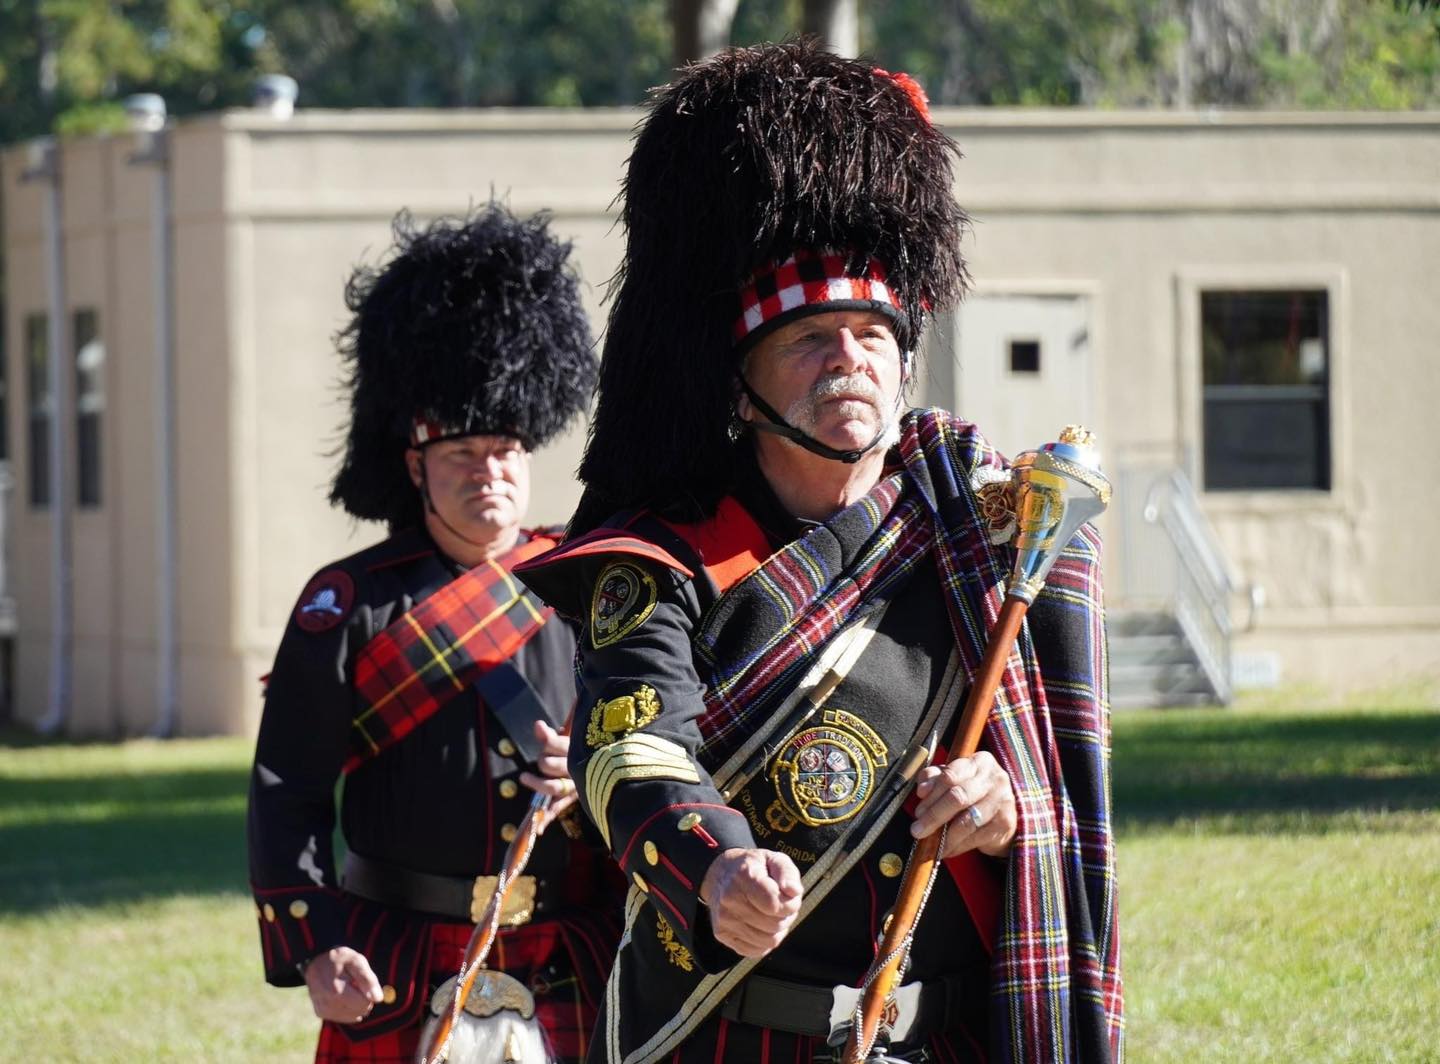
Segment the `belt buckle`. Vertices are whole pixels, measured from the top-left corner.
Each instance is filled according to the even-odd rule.
[[[896,988],[888,999],[882,1012],[876,1038],[877,1042],[905,1043],[910,1036],[919,1018],[920,1010],[921,982],[912,982]],[[847,1039],[863,994],[863,988],[836,986],[831,990],[832,1003],[829,1019],[831,1029],[826,1042],[832,1045],[843,1045]]]
[[[534,917],[538,883],[536,877],[529,875],[521,875],[512,881],[501,907],[499,921],[502,926],[514,927],[526,924]],[[470,916],[471,923],[478,923],[484,919],[486,909],[497,888],[499,876],[479,876],[473,881]]]

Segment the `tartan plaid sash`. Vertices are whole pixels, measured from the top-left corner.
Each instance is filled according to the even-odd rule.
[[[992,1049],[998,1062],[1108,1061],[1121,1057],[1123,1015],[1113,873],[1103,624],[1099,585],[1098,540],[1088,527],[1072,543],[1049,576],[1049,593],[1084,615],[1085,662],[1054,664],[1049,698],[1027,624],[1011,653],[985,731],[984,745],[1011,776],[1021,825],[1008,862],[992,971]],[[900,445],[903,465],[861,500],[776,553],[717,602],[694,639],[698,665],[707,688],[700,757],[708,767],[721,764],[797,682],[820,648],[843,626],[877,606],[928,556],[936,564],[958,654],[973,678],[1002,605],[1010,552],[991,546],[969,477],[981,466],[1005,466],[974,428],[943,411],[926,410],[906,416]]]
[[[469,689],[483,674],[502,664],[539,631],[553,612],[512,577],[510,570],[519,563],[554,547],[556,539],[534,534],[527,542],[462,574],[419,603],[371,639],[360,652],[355,666],[355,686],[361,705],[352,723],[351,754],[342,768],[347,774],[407,735],[457,695]]]

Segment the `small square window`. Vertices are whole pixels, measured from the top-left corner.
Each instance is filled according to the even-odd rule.
[[[1009,352],[1010,372],[1018,374],[1038,374],[1040,370],[1040,362],[1041,346],[1038,340],[1026,339],[1024,340],[1010,340],[1009,345]]]

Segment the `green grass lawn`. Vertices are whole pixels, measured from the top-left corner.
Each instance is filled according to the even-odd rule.
[[[1418,696],[1360,708],[1139,712],[1117,715],[1115,737],[1121,904],[1132,1062],[1426,1061],[1440,1058],[1440,712]],[[93,1062],[307,1060],[315,1028],[302,992],[272,990],[261,979],[254,910],[244,886],[243,815],[249,745],[239,740],[70,746],[39,744],[14,735],[0,739],[0,1057]]]

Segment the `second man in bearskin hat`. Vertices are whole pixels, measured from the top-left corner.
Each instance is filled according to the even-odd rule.
[[[1015,521],[1004,505],[1007,466],[974,426],[940,410],[904,411],[925,317],[958,299],[966,281],[960,246],[964,217],[952,194],[953,143],[931,122],[923,94],[912,80],[799,43],[731,51],[687,68],[654,99],[627,166],[623,214],[628,242],[609,321],[592,434],[581,472],[587,488],[564,546],[518,571],[550,603],[581,622],[581,696],[570,760],[582,801],[630,881],[622,939],[590,1057],[610,1064],[829,1061],[844,1040],[913,839],[945,829],[944,862],[920,921],[879,1060],[1032,1063],[1117,1060],[1123,1028],[1109,802],[1109,735],[1097,534],[1087,525],[1070,543],[1033,607],[975,757],[951,758],[944,751],[1003,597]],[[899,769],[930,752],[913,797]]]
[[[322,1025],[317,1061],[411,1061],[439,981],[453,974],[533,791],[546,791],[560,804],[573,796],[560,729],[574,700],[572,630],[510,576],[513,565],[554,545],[553,534],[521,526],[529,496],[530,456],[584,409],[595,380],[592,340],[565,245],[550,236],[545,218],[521,219],[494,204],[461,221],[443,220],[421,229],[402,216],[393,253],[379,270],[358,270],[347,289],[351,420],[331,499],[356,518],[386,522],[392,533],[383,542],[320,570],[300,594],[270,675],[251,782],[248,835],[266,978],[276,986],[305,986]],[[582,1058],[619,928],[604,902],[610,862],[571,832],[552,829],[539,840],[524,876],[511,888],[485,980],[470,997],[490,1010],[485,1060]],[[339,867],[332,854],[336,781],[343,778],[339,818],[348,854]]]

